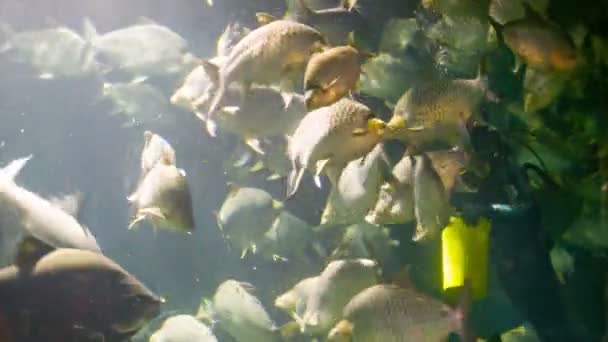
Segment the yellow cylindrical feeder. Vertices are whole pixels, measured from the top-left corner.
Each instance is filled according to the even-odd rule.
[[[478,300],[486,296],[487,290],[487,283],[489,243],[490,223],[488,219],[484,218],[480,218],[475,226],[468,226],[461,217],[450,217],[450,222],[442,232],[442,254],[443,290],[451,288],[463,286],[465,279],[470,279],[472,290],[472,294],[473,300]]]

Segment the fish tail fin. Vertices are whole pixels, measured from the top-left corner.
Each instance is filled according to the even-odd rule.
[[[305,17],[308,17],[315,14],[315,11],[311,8],[309,6],[304,0],[297,0],[298,7],[299,9],[298,14],[299,14]]]
[[[28,155],[28,156],[11,161],[8,165],[1,169],[0,170],[0,176],[4,177],[9,180],[13,181],[27,163],[33,156],[32,154]]]
[[[255,14],[256,18],[256,22],[259,28],[260,27],[266,25],[274,21],[278,20],[278,18],[277,18],[271,14],[266,12],[258,12],[256,13]]]
[[[362,7],[357,0],[341,0],[340,3],[340,7],[341,7],[349,11],[354,11],[360,14],[364,14],[362,12]]]
[[[145,220],[145,216],[143,215],[138,214],[129,222],[128,229],[128,230],[132,230],[143,221]]]
[[[209,118],[208,117],[205,123],[207,133],[212,137],[216,138],[218,134],[218,130],[217,123],[213,120]]]

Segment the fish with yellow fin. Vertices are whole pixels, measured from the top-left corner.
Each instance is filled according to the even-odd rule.
[[[343,308],[353,296],[362,290],[377,283],[379,275],[378,263],[370,259],[358,258],[360,259],[343,259],[330,262],[320,274],[306,303],[306,308],[301,317],[295,317],[303,334],[315,336],[325,336],[340,318]]]
[[[360,223],[368,212],[374,205],[377,201],[379,189],[384,179],[384,172],[388,167],[388,161],[382,144],[377,144],[370,153],[363,157],[352,161],[348,163],[340,175],[336,184],[332,184],[332,187],[327,199],[326,205],[321,216],[321,225],[352,224]]]
[[[466,151],[471,151],[469,134],[467,130],[467,122],[472,118],[479,118],[476,114],[479,105],[485,97],[494,98],[487,88],[487,77],[485,73],[485,62],[482,60],[477,77],[473,79],[432,79],[415,85],[404,93],[395,105],[393,116],[387,124],[387,131],[386,138],[393,138],[407,142],[409,146],[422,150],[433,144],[442,143],[458,147]]]
[[[306,170],[314,171],[316,184],[320,187],[320,181],[319,177],[323,172],[327,174],[332,184],[336,184],[340,174],[348,162],[367,155],[381,140],[386,124],[380,119],[376,117],[368,107],[356,101],[347,98],[343,98],[330,106],[319,108],[307,114],[299,124],[292,136],[288,138],[288,155],[292,163],[292,169],[288,177],[287,190],[287,198],[293,196],[297,190]]]
[[[355,48],[352,44],[349,45],[334,47],[313,55],[308,64],[304,76],[304,88],[307,108],[309,111],[324,106],[330,105],[348,94],[356,88],[361,72],[361,66],[367,57],[371,57],[373,55],[361,51]]]
[[[316,30],[309,26],[289,20],[277,20],[251,31],[234,46],[221,65],[218,65],[219,75],[215,93],[210,103],[207,115],[201,114],[208,122],[209,130],[213,133],[213,118],[229,87],[233,83],[237,83],[248,89],[251,84],[270,85],[288,78],[290,74],[299,70],[303,73],[306,64],[313,53],[322,50],[326,44],[325,38]],[[198,102],[193,104],[198,108]]]
[[[525,16],[520,19],[514,20],[503,25],[498,23],[490,16],[490,21],[498,35],[517,57],[514,71],[518,70],[522,62],[528,66],[539,70],[566,71],[572,71],[579,63],[580,59],[578,55],[577,49],[571,37],[554,23],[549,21],[544,18],[533,9],[529,3],[524,2]]]
[[[463,312],[458,309],[453,309],[440,301],[425,294],[415,289],[391,284],[378,284],[365,289],[353,297],[344,308],[342,318],[328,334],[328,342],[364,342],[379,341],[385,342],[400,341],[416,341],[425,342],[448,341],[450,332],[460,332],[462,328]]]

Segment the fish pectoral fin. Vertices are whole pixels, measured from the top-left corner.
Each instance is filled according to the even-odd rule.
[[[294,338],[297,335],[300,328],[299,324],[294,320],[287,323],[280,327],[279,331],[283,340],[290,340]]]
[[[305,168],[301,167],[300,168],[296,168],[294,164],[294,168],[291,171],[288,177],[287,183],[286,194],[286,199],[288,199],[294,196],[298,189],[302,179],[303,179]]]
[[[126,198],[129,203],[131,204],[137,201],[138,194],[136,190],[135,192],[134,192]]]
[[[413,132],[419,132],[425,130],[425,127],[423,126],[415,126],[411,127],[406,127],[406,130]]]
[[[414,237],[413,235],[412,241],[417,242],[423,240],[426,234],[426,232],[423,226],[419,223],[418,223],[415,230]]]
[[[207,118],[206,123],[206,129],[208,133],[211,137],[217,137],[217,134],[218,130],[217,125],[214,120],[212,120],[209,118]]]
[[[352,133],[353,136],[363,136],[367,134],[368,132],[368,130],[364,128],[357,128],[353,130]]]
[[[49,72],[45,72],[38,75],[38,78],[42,80],[51,80],[55,78],[55,75],[53,73]]]
[[[300,316],[297,312],[293,312],[292,317],[297,326],[298,327],[299,327],[300,332],[304,332],[306,324],[303,317]]]
[[[261,146],[261,143],[259,139],[255,138],[246,138],[245,141],[246,145],[250,147],[252,150],[259,154],[264,155],[265,155],[265,153]]]
[[[325,159],[317,161],[315,171],[315,176],[319,176],[324,172],[327,167],[328,164],[330,160],[329,158],[327,159]]]
[[[146,219],[146,216],[142,214],[138,213],[136,217],[132,219],[128,226],[128,230],[132,230],[138,224]]]
[[[515,59],[515,63],[513,67],[512,72],[513,74],[517,74],[521,68],[523,63],[520,57],[516,56],[513,58]]]
[[[272,260],[275,262],[287,262],[288,260],[288,258],[283,257],[277,254],[273,254],[272,256]]]
[[[282,178],[282,176],[281,175],[277,173],[274,173],[269,176],[265,178],[267,179],[265,180],[270,181],[274,181]]]
[[[272,205],[273,209],[278,210],[283,210],[284,208],[284,203],[275,199],[272,200]]]
[[[294,93],[292,92],[286,92],[282,91],[280,94],[284,102],[284,109],[287,109],[291,104],[294,98]]]
[[[327,91],[333,87],[342,77],[340,76],[338,76],[326,85],[322,87],[323,91]]]
[[[226,113],[230,115],[236,115],[240,111],[240,107],[238,106],[225,106],[221,108],[222,112]]]
[[[249,172],[254,173],[258,172],[264,169],[264,163],[262,160],[258,160],[250,169],[249,167]]]
[[[156,207],[149,207],[151,208],[146,208],[139,210],[139,213],[144,215],[145,216],[151,216],[158,219],[162,220],[166,220],[166,217],[160,208]]]

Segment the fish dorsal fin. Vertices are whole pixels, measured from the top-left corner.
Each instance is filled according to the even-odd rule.
[[[237,184],[233,182],[227,182],[226,185],[228,189],[227,199],[228,198],[234,196],[240,188],[241,187]]]
[[[8,165],[1,169],[0,170],[0,175],[9,179],[13,181],[26,164],[34,155],[31,154],[28,156],[11,161]]]
[[[244,290],[250,295],[255,296],[256,290],[255,286],[252,284],[248,282],[239,281],[238,284],[239,282],[240,287]]]
[[[148,17],[144,16],[139,16],[135,21],[136,24],[139,25],[158,25],[158,23],[152,19]]]
[[[89,17],[85,17],[83,20],[83,36],[86,41],[89,41],[99,36],[99,35],[95,26],[92,21]]]
[[[148,130],[146,130],[143,135],[144,137],[144,148],[148,147],[149,144],[154,135],[154,133]]]
[[[400,270],[392,274],[390,280],[391,284],[404,288],[414,288],[413,284],[411,280],[411,273],[412,265],[406,265]]]
[[[62,210],[68,214],[79,220],[80,212],[84,198],[84,194],[79,191],[70,194],[66,194],[59,196],[55,196],[48,199],[51,204],[56,207]]]
[[[348,34],[347,39],[347,44],[348,46],[355,47],[355,35],[354,31],[350,31]]]
[[[20,272],[29,272],[40,258],[52,251],[54,248],[43,242],[33,237],[28,235],[23,238],[18,244],[17,248],[17,252],[15,258],[15,264],[19,267]]]
[[[219,84],[220,77],[219,74],[219,67],[218,65],[213,63],[208,60],[201,59],[201,64],[210,80],[215,84]]]
[[[545,18],[542,17],[540,13],[535,10],[527,1],[524,1],[521,3],[524,8],[525,15],[524,18],[531,20],[542,22],[546,22]]]
[[[304,16],[310,16],[316,14],[316,11],[312,9],[306,4],[305,0],[297,0],[299,6]]]
[[[266,12],[258,12],[255,14],[256,18],[256,22],[259,28],[266,25],[279,19],[277,18],[271,14]]]

